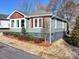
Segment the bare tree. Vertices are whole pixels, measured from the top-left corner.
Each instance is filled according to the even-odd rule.
[[[18,3],[20,3],[19,8],[19,9],[28,13],[28,12],[37,11],[39,12],[39,10],[50,11],[52,11],[52,9],[55,5],[57,1],[58,0],[49,0],[49,1],[48,5],[43,5],[41,0],[22,0]]]
[[[76,5],[73,0],[63,0],[63,4],[62,2],[61,7],[59,11],[58,12],[58,16],[64,17],[62,16],[66,15],[69,19],[70,18],[72,17],[74,12],[75,12]]]
[[[21,0],[19,3],[21,4],[19,6],[21,7],[19,9],[26,12],[27,13],[31,12],[35,10],[37,1],[35,0]]]
[[[46,12],[47,5],[42,4],[42,0],[36,0],[35,3],[36,4],[35,7],[35,12],[42,12],[40,13],[45,12]]]
[[[56,4],[57,0],[49,0],[49,2],[46,10],[48,11],[52,11],[52,10]]]
[[[28,13],[31,12],[38,11],[39,13],[39,10],[45,10],[45,9],[44,5],[43,5],[41,0],[22,0],[18,3],[20,3],[20,8],[19,9]]]
[[[70,28],[74,26],[70,24],[74,23],[72,21],[72,17],[73,17],[76,10],[76,5],[73,0],[63,0],[63,2],[60,9],[57,14],[59,16],[64,18],[65,16],[66,18],[68,22],[67,21],[68,25],[67,27],[69,27],[67,29],[69,34],[69,30],[70,32],[72,28]]]

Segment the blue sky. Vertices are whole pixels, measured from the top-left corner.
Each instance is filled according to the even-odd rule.
[[[19,6],[19,3],[21,0],[0,0],[0,14],[10,14],[11,12],[15,10],[18,9]],[[48,0],[41,0],[41,1],[43,4],[47,4],[48,3]],[[22,0],[23,1],[23,0]]]
[[[19,7],[20,7],[20,2],[24,0],[0,0],[0,14],[8,14],[8,15],[13,12],[14,10],[18,10]],[[48,0],[40,0],[42,2],[42,4],[47,5],[48,4]],[[59,4],[60,4],[60,0],[58,0],[57,4],[56,4],[57,6],[55,6],[55,9],[57,9],[59,7]],[[77,2],[79,2],[79,0],[76,0]],[[33,2],[34,0],[32,0]],[[57,8],[56,7],[57,7]]]
[[[18,7],[19,0],[1,0],[0,3],[0,14],[9,14],[10,13]],[[17,2],[14,2],[15,1]]]

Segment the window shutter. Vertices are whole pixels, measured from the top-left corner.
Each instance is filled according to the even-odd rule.
[[[33,29],[33,17],[31,20],[31,26]]]
[[[43,16],[43,28],[45,28],[45,18]]]

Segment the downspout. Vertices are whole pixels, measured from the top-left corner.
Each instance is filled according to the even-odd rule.
[[[51,40],[51,17],[50,19],[50,31],[49,29],[50,35],[50,43],[49,41],[50,45],[52,43]]]

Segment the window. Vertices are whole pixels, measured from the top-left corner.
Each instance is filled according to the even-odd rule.
[[[33,22],[34,20],[33,25],[38,28],[41,27],[41,19],[37,18],[33,20]]]
[[[21,27],[24,27],[24,20],[21,20]]]
[[[35,26],[36,28],[38,24],[37,23],[37,19],[35,19]]]
[[[12,20],[11,23],[11,27],[14,27],[14,20]]]
[[[19,20],[17,20],[17,27],[19,27]]]
[[[57,20],[55,20],[55,28],[57,28]]]
[[[41,27],[41,19],[39,19],[39,27]]]

